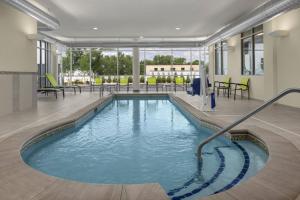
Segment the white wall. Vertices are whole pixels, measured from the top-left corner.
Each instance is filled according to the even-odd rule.
[[[277,94],[281,91],[291,87],[296,87],[300,88],[300,9],[297,9],[282,15],[264,24],[264,63],[265,61],[264,70],[264,75],[260,76],[249,76],[250,78],[251,98],[263,100],[267,100]],[[239,82],[242,76],[241,73],[241,41],[240,34],[228,39],[229,46],[234,46],[234,50],[230,50],[228,54],[228,76],[231,76],[233,82]],[[210,78],[213,80],[223,80],[224,76],[215,75],[214,58],[214,47],[210,46]],[[300,107],[300,94],[295,94],[287,97],[280,101],[280,103],[291,106]],[[289,36],[280,38],[275,38],[267,34],[275,30],[289,30]]]
[[[35,20],[29,16],[28,16],[1,2],[0,3],[0,61],[0,71],[33,72],[37,72],[36,57],[36,41],[30,40],[27,37],[28,34],[37,34],[37,24]]]
[[[0,100],[0,116],[3,115],[28,109],[35,107],[37,102],[36,87],[37,68],[36,57],[36,41],[29,40],[27,37],[28,34],[37,34],[37,21],[0,1],[0,77],[0,89],[1,93]]]
[[[274,80],[265,84],[272,88],[268,91],[273,91],[273,95],[281,91],[291,87],[296,87],[300,88],[300,8],[289,12],[265,24],[265,45],[269,47],[267,50],[266,55],[270,59],[266,60],[270,67],[269,72],[270,80]],[[300,107],[300,94],[297,94],[288,96],[279,102],[287,105]],[[268,33],[275,30],[285,30],[289,31],[289,35],[286,37],[275,38],[268,35]],[[270,86],[271,83],[274,86]],[[266,92],[267,90],[270,88],[266,88]]]
[[[236,83],[240,83],[241,77],[242,79],[241,70],[241,38],[240,34],[239,34],[227,40],[229,46],[233,46],[234,48],[228,51],[228,72],[227,76],[231,78],[232,82]],[[264,98],[264,87],[263,89],[264,81],[264,76],[258,75],[260,76],[248,76],[250,79],[250,96],[251,98],[263,100]],[[210,48],[210,57],[212,57],[212,59],[210,59],[210,71],[214,71],[210,75],[214,81],[223,81],[223,80],[225,76],[219,75],[215,75],[215,71],[214,62],[215,62],[214,55],[214,48],[212,45]]]

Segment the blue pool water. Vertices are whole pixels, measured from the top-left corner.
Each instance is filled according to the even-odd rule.
[[[262,169],[267,159],[267,154],[255,144],[245,141],[231,142],[222,137],[206,146],[204,150],[202,166],[199,166],[195,154],[198,144],[214,132],[204,127],[187,114],[180,111],[178,107],[171,103],[167,97],[145,98],[137,97],[125,98],[127,99],[118,98],[114,100],[84,122],[80,122],[74,127],[57,134],[50,136],[24,149],[22,155],[25,162],[34,168],[52,176],[89,183],[125,184],[150,183],[160,183],[165,190],[172,199],[194,199],[198,197],[205,196],[220,192],[230,188],[251,176],[255,175],[258,170]]]

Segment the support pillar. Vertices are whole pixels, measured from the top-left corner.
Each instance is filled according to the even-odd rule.
[[[139,92],[140,90],[140,70],[139,53],[139,48],[135,47],[133,49],[133,64],[132,68],[133,76],[133,91],[135,92]]]

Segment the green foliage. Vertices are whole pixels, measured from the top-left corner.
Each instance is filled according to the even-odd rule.
[[[186,83],[191,83],[191,80],[189,76],[187,76],[186,81]]]
[[[82,54],[81,56],[80,54],[79,67],[80,65],[80,70],[84,72],[89,71],[89,65],[90,67],[89,59],[89,55],[87,54]]]
[[[186,61],[186,59],[185,58],[177,57],[173,59],[173,64],[176,65],[182,65],[187,64]]]
[[[128,78],[128,82],[131,83],[133,82],[133,80],[132,76],[129,76]]]
[[[107,80],[107,83],[111,83],[112,81],[111,76],[109,76]]]
[[[91,54],[91,68],[94,73],[99,76],[104,75],[108,75],[112,76],[117,74],[117,54],[111,55],[105,55],[102,50],[92,49]],[[170,55],[155,55],[153,60],[140,61],[140,74],[145,74],[145,61],[147,65],[172,65],[170,64],[179,65],[188,64],[185,58],[179,57],[173,57]],[[90,66],[90,58],[89,51],[83,51],[72,51],[72,67],[73,71],[77,70],[77,69],[88,73]],[[119,63],[118,74],[122,76],[132,74],[132,56],[119,52],[118,57]],[[65,57],[62,58],[63,73],[69,72],[70,68],[70,51],[68,50]],[[191,63],[194,65],[199,65],[199,60],[195,60]],[[208,73],[208,66],[209,65],[205,64],[206,70]]]
[[[113,80],[114,83],[118,83],[118,78],[116,77],[114,77]]]
[[[162,81],[161,76],[158,76],[156,80],[157,80],[157,83],[162,83]]]
[[[156,65],[170,65],[172,62],[172,56],[168,55],[155,55],[153,59],[153,64]],[[150,62],[147,62],[147,64],[150,64]]]
[[[168,76],[166,80],[168,82],[166,83],[171,83],[172,81],[171,76]]]
[[[192,63],[192,65],[199,65],[199,60],[194,60]]]
[[[145,78],[146,77],[142,76],[140,78],[140,83],[144,83],[145,82]]]
[[[165,75],[163,75],[161,81],[162,83],[166,83],[166,79]]]

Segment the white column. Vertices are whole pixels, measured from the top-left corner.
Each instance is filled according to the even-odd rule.
[[[133,73],[133,91],[135,92],[139,92],[140,90],[140,77],[139,79],[140,74],[140,70],[139,53],[139,48],[135,47],[133,49],[133,67],[132,65],[133,69],[132,71]]]
[[[120,80],[119,73],[119,48],[117,48],[117,80],[119,81]]]
[[[73,71],[72,66],[73,61],[72,60],[72,48],[70,48],[70,67],[69,74],[70,72],[69,77],[69,85],[72,85],[72,75]]]
[[[205,63],[204,65],[205,59],[205,48],[207,47],[201,47],[199,52],[200,56],[199,54],[200,59],[199,60],[200,62],[199,67],[200,83],[201,87],[200,88],[201,91],[200,92],[201,98],[202,96],[201,106],[200,110],[203,111],[204,111],[208,108],[206,108],[207,104],[206,91],[206,80]],[[203,62],[202,64],[202,57],[204,53]]]
[[[89,52],[89,78],[90,86],[92,85],[91,81],[92,83],[92,76],[91,78],[92,74],[92,49],[90,49]]]

